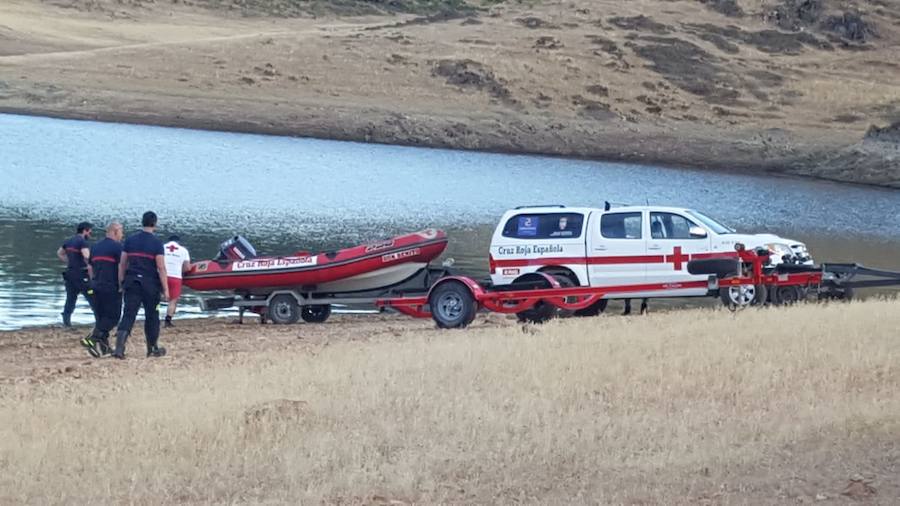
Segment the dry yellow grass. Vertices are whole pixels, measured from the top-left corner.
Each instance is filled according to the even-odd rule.
[[[860,499],[890,505],[900,500],[897,472],[900,465],[900,302],[895,300],[740,312],[694,310],[631,318],[609,317],[561,321],[534,328],[505,327],[436,332],[413,328],[389,339],[335,343],[315,351],[289,350],[218,358],[200,368],[178,370],[150,367],[120,367],[112,380],[101,382],[66,380],[4,387],[0,396],[0,503],[391,503],[436,503],[767,504]]]

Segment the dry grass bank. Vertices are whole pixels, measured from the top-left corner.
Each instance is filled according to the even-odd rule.
[[[1,503],[330,503],[349,504],[454,503],[755,504],[864,501],[895,505],[900,498],[900,352],[898,300],[741,312],[694,310],[631,318],[611,317],[563,321],[525,330],[504,321],[462,332],[439,332],[419,325],[391,323],[394,329],[372,340],[364,323],[346,327],[349,339],[232,356],[222,355],[190,368],[165,368],[165,361],[104,362],[111,374],[104,381],[69,378],[4,386],[0,395],[0,493]],[[252,327],[262,337],[281,328]]]

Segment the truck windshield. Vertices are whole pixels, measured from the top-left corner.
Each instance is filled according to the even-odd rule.
[[[697,211],[692,210],[688,210],[685,212],[700,221],[714,232],[717,234],[724,234],[735,233],[736,231]]]

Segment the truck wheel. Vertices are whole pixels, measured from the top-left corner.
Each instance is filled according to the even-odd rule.
[[[312,323],[323,323],[328,319],[331,313],[331,305],[308,305],[302,307],[300,315],[305,322]]]
[[[577,280],[573,281],[570,277],[565,274],[552,274],[559,284],[560,286],[565,288],[578,286]],[[576,311],[557,308],[556,317],[565,318],[572,317]],[[567,300],[567,302],[574,302],[574,300]],[[569,299],[575,299],[573,298],[566,298]]]
[[[275,324],[294,324],[300,319],[300,309],[295,297],[289,294],[280,294],[273,297],[270,301],[266,313],[269,319]]]
[[[728,307],[733,309],[737,308],[741,308],[753,305],[760,305],[764,304],[767,298],[767,293],[765,285],[743,285],[741,286],[733,286],[720,288],[720,297],[723,303]]]
[[[435,287],[429,296],[428,300],[433,319],[439,328],[463,328],[467,326],[474,320],[477,310],[477,304],[470,290],[460,282],[444,282]]]
[[[585,308],[578,310],[574,313],[576,317],[592,317],[597,316],[604,312],[608,304],[608,299],[600,299],[589,306]]]
[[[802,289],[796,286],[781,286],[772,291],[772,303],[778,305],[792,305],[797,303],[803,299]]]
[[[542,300],[539,300],[531,307],[523,311],[516,313],[519,322],[525,322],[539,324],[543,323],[551,319],[557,315],[558,311],[557,307]],[[548,289],[552,287],[549,281],[538,273],[530,273],[521,276],[512,282],[513,284],[520,283],[532,283],[534,289]]]

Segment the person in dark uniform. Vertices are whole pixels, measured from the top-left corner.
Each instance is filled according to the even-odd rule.
[[[161,293],[168,300],[167,276],[163,244],[154,234],[157,222],[157,215],[149,210],[142,217],[143,230],[129,236],[125,241],[119,267],[119,279],[124,296],[124,312],[117,328],[116,345],[113,357],[120,359],[125,359],[125,345],[132,329],[139,309],[143,305],[145,321],[144,326],[148,357],[160,357],[165,355],[166,349],[158,346],[160,326],[158,306],[161,300]]]
[[[89,264],[90,253],[87,242],[91,235],[92,225],[87,222],[80,222],[77,227],[77,233],[65,241],[57,251],[57,255],[67,266],[63,274],[66,291],[66,300],[62,315],[64,327],[71,327],[71,316],[74,311],[79,293],[83,295],[93,310],[93,302],[89,284],[91,276],[91,268]]]
[[[92,283],[96,321],[95,327],[90,335],[82,339],[81,343],[91,355],[98,358],[112,352],[108,342],[109,334],[119,321],[122,308],[122,295],[119,288],[118,273],[122,250],[123,228],[119,222],[111,222],[106,229],[106,237],[91,248],[90,255],[90,262],[93,270]]]

